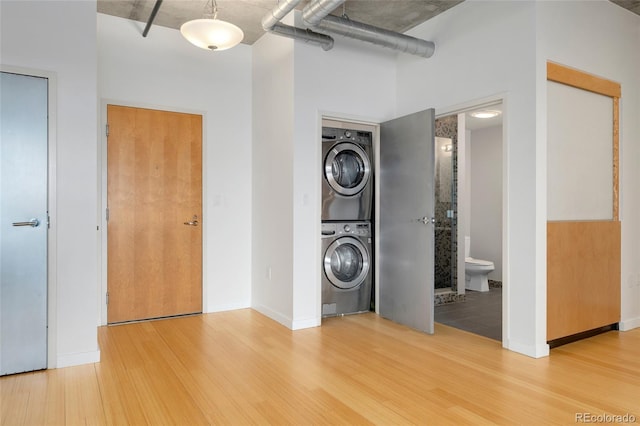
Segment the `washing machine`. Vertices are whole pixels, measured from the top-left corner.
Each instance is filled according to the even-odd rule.
[[[321,261],[322,273],[322,316],[325,317],[370,311],[371,300],[373,264],[371,222],[331,222],[322,224],[322,257]]]
[[[322,221],[370,221],[372,217],[373,184],[372,163],[372,132],[326,127],[322,128],[322,154],[323,164],[322,171],[323,175],[322,184]]]

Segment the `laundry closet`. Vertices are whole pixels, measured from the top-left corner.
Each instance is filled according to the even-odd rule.
[[[373,242],[374,180],[373,141],[374,127],[324,120],[322,130],[322,206],[321,223],[322,317],[368,312],[372,308],[372,303],[374,246]]]

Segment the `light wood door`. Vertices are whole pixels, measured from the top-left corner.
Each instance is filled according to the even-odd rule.
[[[108,129],[107,175],[108,198],[108,322],[113,323],[202,312],[202,116],[190,114],[108,105],[107,109]]]
[[[619,220],[618,134],[620,84],[553,63],[548,63],[548,164],[547,283],[547,342],[614,324],[620,320],[621,290],[621,224]]]

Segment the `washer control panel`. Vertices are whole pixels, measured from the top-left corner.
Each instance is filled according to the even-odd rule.
[[[350,222],[346,223],[334,222],[324,222],[322,225],[322,236],[325,237],[350,235],[354,235],[362,237],[371,237],[371,222]]]

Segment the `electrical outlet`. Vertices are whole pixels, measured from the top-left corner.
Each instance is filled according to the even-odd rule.
[[[272,277],[272,268],[269,266],[266,271],[266,279],[270,281]]]

